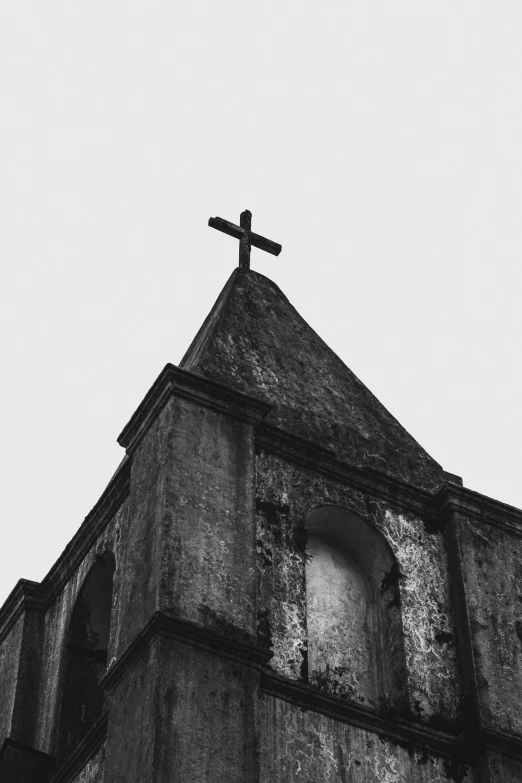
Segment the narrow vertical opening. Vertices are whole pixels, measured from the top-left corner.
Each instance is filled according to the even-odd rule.
[[[365,575],[344,543],[336,537],[325,533],[310,533],[308,537],[306,576],[309,683],[326,689],[340,696],[364,703],[376,703],[378,696],[378,679],[376,665],[377,648],[376,639],[377,616],[375,603],[370,584]]]
[[[308,648],[308,677],[310,684],[334,695],[374,707],[403,704],[406,696],[406,672],[400,601],[399,579],[400,573],[392,550],[383,535],[367,521],[343,506],[321,506],[311,511],[304,522],[307,531],[306,588]]]
[[[60,763],[72,753],[101,716],[104,708],[104,692],[99,682],[105,673],[107,665],[115,560],[112,552],[105,552],[96,562],[87,575],[74,606],[70,621],[66,652],[56,754]]]

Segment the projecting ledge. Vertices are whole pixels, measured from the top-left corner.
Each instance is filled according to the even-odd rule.
[[[190,400],[197,404],[226,414],[255,426],[262,422],[271,409],[271,405],[229,387],[177,367],[171,364],[167,364],[118,438],[118,442],[129,454],[133,452],[141,439],[171,397],[178,397]]]
[[[132,667],[140,654],[156,637],[173,639],[190,646],[210,651],[217,655],[231,659],[260,671],[266,665],[272,656],[272,651],[258,645],[254,639],[247,634],[240,634],[242,638],[233,638],[213,629],[204,627],[161,611],[155,613],[144,628],[132,641],[120,658],[114,662],[99,683],[108,691],[114,689]]]
[[[54,757],[8,738],[6,738],[0,751],[0,783],[47,783],[50,779],[55,763]]]

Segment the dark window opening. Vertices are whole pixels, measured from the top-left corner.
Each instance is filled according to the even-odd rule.
[[[99,683],[106,671],[107,663],[115,560],[112,553],[108,552],[99,558],[88,574],[78,596],[72,613],[68,635],[56,753],[59,762],[63,761],[72,753],[101,716],[104,708],[105,694]]]

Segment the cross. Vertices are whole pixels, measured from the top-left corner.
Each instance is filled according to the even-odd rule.
[[[250,269],[250,256],[251,246],[254,246],[272,254],[277,256],[281,252],[282,246],[251,231],[251,225],[252,213],[246,209],[240,216],[240,225],[238,226],[219,217],[211,217],[208,222],[209,226],[221,231],[240,240],[239,251],[239,267]]]

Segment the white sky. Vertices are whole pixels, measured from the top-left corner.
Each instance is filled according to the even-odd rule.
[[[20,578],[42,579],[100,495],[123,455],[115,439],[166,362],[178,362],[237,262],[237,241],[206,227],[211,214],[237,222],[242,208],[253,211],[253,229],[284,245],[279,259],[254,250],[252,267],[274,279],[305,318],[435,459],[475,490],[521,507],[522,361],[520,350],[522,274],[522,7],[519,1],[433,0],[214,1],[116,0],[5,0],[0,7],[0,223],[3,438],[1,453],[2,499],[0,603]]]

